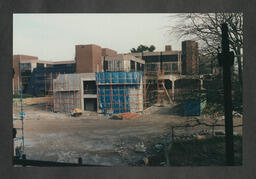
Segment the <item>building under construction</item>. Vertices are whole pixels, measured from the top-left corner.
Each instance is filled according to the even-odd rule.
[[[75,59],[70,61],[54,62],[48,62],[40,60],[36,57],[17,55],[14,56],[14,66],[15,74],[13,84],[14,89],[21,84],[26,91],[34,95],[41,93],[53,95],[53,111],[70,112],[76,108],[84,110],[96,111],[104,113],[113,113],[136,112],[140,111],[156,103],[172,103],[181,99],[184,93],[191,93],[195,90],[202,88],[202,80],[198,73],[199,69],[198,56],[198,43],[194,41],[183,41],[181,51],[172,50],[170,45],[166,46],[165,51],[159,52],[149,52],[122,54],[117,54],[116,51],[95,45],[77,45]],[[29,67],[26,71],[30,73],[23,77],[24,65]]]
[[[71,112],[77,108],[82,109],[85,111],[97,111],[106,114],[115,113],[134,112],[143,111],[143,82],[142,84],[143,72],[97,72],[95,73],[67,74],[60,75],[54,80],[53,85],[53,94],[54,112]]]

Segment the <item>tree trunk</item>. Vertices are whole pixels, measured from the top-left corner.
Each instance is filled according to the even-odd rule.
[[[242,67],[241,54],[240,50],[241,50],[239,46],[237,50],[237,55],[238,69],[238,73],[239,81],[241,89],[242,89],[243,83],[243,82],[242,79],[243,81],[242,76]]]

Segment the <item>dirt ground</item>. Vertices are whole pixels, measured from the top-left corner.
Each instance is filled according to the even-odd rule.
[[[24,104],[24,111],[26,114],[24,122],[25,152],[28,159],[49,161],[68,162],[77,163],[78,157],[82,157],[84,164],[88,164],[112,166],[133,166],[144,165],[145,158],[151,155],[152,145],[171,143],[171,126],[182,124],[189,120],[194,119],[194,117],[185,117],[175,114],[171,111],[171,107],[158,107],[154,106],[147,110],[136,119],[126,120],[114,120],[106,116],[92,112],[84,112],[82,116],[76,117],[72,117],[68,114],[46,111],[43,105],[33,104]],[[19,108],[16,104],[14,107],[14,116],[18,116]],[[20,127],[21,121],[15,119],[13,127]],[[234,119],[234,124],[242,124],[242,118]],[[237,133],[242,134],[242,127],[234,129]],[[187,128],[179,133],[188,133]],[[199,128],[195,130],[201,130],[205,128]],[[196,132],[189,130],[190,133]],[[18,145],[17,141],[14,145]],[[19,136],[20,132],[16,135]],[[224,121],[220,121],[222,124]]]

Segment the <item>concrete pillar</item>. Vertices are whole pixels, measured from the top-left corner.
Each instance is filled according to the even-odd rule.
[[[202,91],[203,88],[203,79],[200,79],[200,87]]]
[[[175,81],[177,80],[171,80],[172,82],[172,100],[174,101],[175,96],[174,92],[175,94]]]
[[[20,88],[19,75],[18,77],[18,83],[17,81],[18,85],[17,90],[18,92]]]

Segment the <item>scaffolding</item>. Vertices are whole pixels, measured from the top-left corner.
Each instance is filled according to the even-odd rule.
[[[49,76],[48,74],[48,78],[44,78],[46,79],[44,80],[49,82],[49,89],[48,87],[47,89],[45,85],[45,97],[46,96],[50,98],[46,101],[46,103],[45,107],[46,111],[53,111],[53,73],[51,72]],[[57,75],[59,74],[55,73],[55,77],[57,77]]]
[[[15,90],[18,92],[15,94],[19,94],[19,101],[17,101],[13,100],[13,107],[14,111],[12,112],[16,113],[16,117],[14,114],[13,119],[13,121],[19,121],[20,123],[16,125],[20,125],[19,126],[14,128],[13,126],[13,130],[16,130],[16,137],[14,138],[14,142],[15,156],[20,158],[24,153],[25,155],[24,134],[24,123],[25,113],[23,109],[23,102],[22,89],[21,86],[19,90]]]
[[[54,112],[67,112],[71,113],[74,109],[78,108],[81,109],[81,84],[79,74],[62,74],[64,75],[59,75],[57,79],[53,80],[53,94]]]
[[[115,114],[129,112],[134,112],[143,111],[143,89],[142,77],[143,73],[141,72],[100,72],[96,74],[97,96],[97,108],[98,112],[101,112],[105,114]]]
[[[172,104],[174,102],[173,101],[170,96],[168,90],[166,89],[164,76],[167,74],[178,73],[175,71],[170,71],[163,65],[167,65],[162,61],[162,52],[159,58],[159,62],[154,64],[154,66],[152,66],[151,62],[144,70],[145,77],[144,80],[144,109],[153,105],[154,104],[162,104],[165,102]],[[172,62],[169,64],[177,64],[173,62]]]
[[[144,101],[144,109],[145,109],[151,106],[156,103],[157,103],[157,94],[158,96],[157,89],[157,83],[156,81],[157,77],[155,76],[150,76],[150,78],[146,78],[149,76],[144,77],[144,82],[143,86],[145,87],[143,89],[144,93],[143,91]]]
[[[31,75],[27,89],[25,92],[26,93],[31,94],[37,96],[47,95],[51,90],[50,91],[51,84],[50,84],[52,80],[50,79],[56,79],[56,78],[59,74],[63,74],[67,73],[71,74],[75,73],[75,65],[71,64],[65,64],[61,65],[57,65],[46,67],[39,67],[35,68],[31,74]]]

